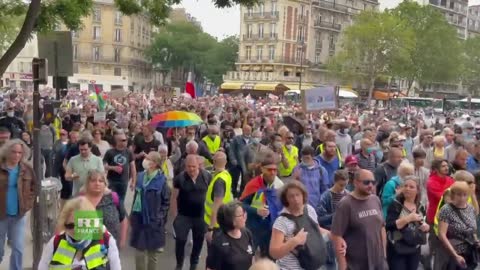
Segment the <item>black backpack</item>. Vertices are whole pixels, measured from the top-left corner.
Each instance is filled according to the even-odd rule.
[[[327,255],[327,250],[325,241],[319,229],[319,225],[313,220],[312,220],[308,214],[308,208],[305,204],[303,215],[299,216],[295,216],[285,213],[280,214],[287,218],[295,223],[295,227],[294,236],[303,228],[308,234],[307,239],[305,244],[301,246],[297,246],[292,253],[298,260],[301,267],[306,270],[317,270],[326,263]]]

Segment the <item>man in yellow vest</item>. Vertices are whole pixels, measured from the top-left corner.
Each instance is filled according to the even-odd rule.
[[[231,188],[232,186],[232,178],[230,174],[226,168],[227,161],[227,157],[225,153],[219,150],[213,157],[213,164],[215,172],[212,180],[209,184],[206,195],[205,202],[205,209],[204,220],[208,227],[208,231],[206,237],[207,242],[211,242],[214,229],[218,228],[217,217],[217,212],[221,205],[233,201],[233,197]]]
[[[325,146],[326,148],[325,142],[331,141],[336,142],[336,133],[332,130],[326,130],[325,133],[323,143],[319,144],[316,150],[316,154],[317,156],[322,154],[325,150]],[[335,149],[338,160],[342,161],[343,159],[341,152],[338,146],[336,144],[336,149]],[[343,166],[343,164],[340,165]]]
[[[291,176],[294,168],[297,166],[298,162],[298,149],[297,147],[293,145],[294,141],[294,136],[292,132],[287,132],[285,138],[285,145],[282,147],[282,151],[283,155],[288,162],[288,166],[286,166],[281,162],[279,165],[279,176],[285,179]]]
[[[210,125],[208,128],[208,135],[202,138],[202,140],[205,144],[209,151],[211,155],[213,155],[220,149],[221,145],[221,139],[219,135],[219,128],[215,125]],[[212,166],[212,165],[207,159],[205,162],[205,166],[208,167]]]

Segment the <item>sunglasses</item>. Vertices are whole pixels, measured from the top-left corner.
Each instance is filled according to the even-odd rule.
[[[377,182],[374,180],[362,180],[363,185],[367,186],[371,184],[373,185]]]
[[[73,223],[65,223],[64,225],[65,229],[71,230],[75,228],[75,224]]]
[[[276,172],[279,170],[276,168],[265,168],[267,171],[272,172]]]

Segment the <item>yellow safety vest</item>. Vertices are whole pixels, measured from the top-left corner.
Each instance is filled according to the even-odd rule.
[[[447,189],[446,189],[440,200],[438,204],[434,218],[434,222],[433,227],[435,233],[438,237],[438,232],[439,216],[439,212],[442,206],[444,206],[445,203],[444,198],[446,195],[450,193],[450,188],[449,188]],[[472,204],[473,201],[471,196],[469,196],[467,200],[467,203]]]
[[[288,168],[285,168],[282,162],[280,163],[279,168],[279,175],[282,177],[287,177],[291,175],[293,170],[298,163],[298,149],[297,147],[292,145],[290,152],[289,151],[286,147],[287,146],[283,146],[283,152],[285,156],[286,159],[288,160],[289,166]]]
[[[339,167],[343,167],[342,156],[338,147],[336,147],[337,157],[339,161]],[[324,149],[324,145],[323,143],[318,146],[320,154],[323,153]]]
[[[217,135],[213,141],[208,135],[202,139],[205,143],[209,151],[212,155],[216,153],[219,149],[221,145],[221,140],[219,136]],[[207,160],[205,160],[205,164],[207,167],[213,165]]]
[[[49,269],[53,270],[59,269],[66,270],[72,268],[72,263],[75,257],[77,250],[68,243],[65,239],[61,239],[57,248],[51,260],[50,264]],[[87,251],[83,254],[83,258],[85,261],[87,269],[94,269],[98,267],[105,267],[108,261],[107,255],[102,252],[102,246],[98,243],[89,247]]]
[[[225,204],[233,201],[233,197],[231,189],[232,183],[232,178],[230,174],[226,169],[224,171],[217,173],[213,178],[208,187],[204,206],[205,208],[204,220],[207,225],[210,226],[213,204],[212,196],[214,184],[215,184],[217,180],[221,178],[225,183],[225,192],[222,203]],[[219,227],[218,222],[214,227]]]
[[[402,148],[402,154],[403,158],[407,157],[407,152],[405,148]]]
[[[167,178],[169,176],[169,172],[167,164],[167,161],[164,161],[162,165],[162,171]]]
[[[56,117],[55,118],[53,122],[53,126],[55,131],[56,137],[56,139],[59,139],[60,137],[60,132],[62,128],[62,120],[61,122],[60,118]]]

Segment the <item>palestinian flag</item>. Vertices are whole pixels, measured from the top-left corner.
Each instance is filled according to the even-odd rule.
[[[105,110],[106,104],[106,102],[101,94],[102,90],[95,84],[93,84],[94,86],[95,91],[97,98],[97,100],[99,111],[101,111]]]

